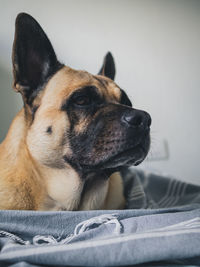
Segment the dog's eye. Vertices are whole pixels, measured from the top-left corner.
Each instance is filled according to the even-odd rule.
[[[78,96],[74,99],[74,103],[77,105],[82,106],[87,106],[91,104],[91,98],[90,97],[85,95],[80,95],[82,96]]]

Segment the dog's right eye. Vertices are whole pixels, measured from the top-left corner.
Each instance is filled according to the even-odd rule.
[[[88,96],[84,95],[80,95],[80,96],[75,97],[73,100],[74,103],[79,106],[87,106],[91,104],[91,98]]]

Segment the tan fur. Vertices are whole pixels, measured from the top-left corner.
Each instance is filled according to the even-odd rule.
[[[12,124],[5,140],[0,146],[0,209],[38,209],[40,204],[44,199],[44,194],[45,190],[43,181],[41,179],[40,173],[28,150],[25,138],[27,130],[24,120],[24,110],[22,109],[18,114]]]
[[[47,196],[44,203],[43,202],[39,208],[41,210],[77,210],[80,202],[81,194],[83,187],[83,182],[72,168],[68,167],[70,168],[64,170],[60,170],[49,168],[44,168],[43,166],[43,175],[46,187],[47,192]]]
[[[105,76],[101,76],[98,75],[94,76],[101,80],[105,82],[106,84],[106,86],[108,90],[109,94],[108,95],[106,90],[105,98],[109,99],[109,101],[111,97],[114,100],[112,101],[117,101],[119,100],[121,96],[121,92],[119,88],[112,80]]]
[[[122,178],[120,174],[121,173],[115,172],[117,173],[112,174],[109,179],[109,184],[108,191],[106,197],[106,198],[103,209],[123,209],[125,205],[125,200],[123,192],[123,185]]]
[[[84,181],[80,179],[78,174],[67,164],[63,161],[62,169],[46,167],[55,163],[60,162],[64,153],[70,155],[71,150],[67,143],[63,146],[62,142],[64,133],[69,126],[69,122],[65,113],[61,111],[61,107],[64,100],[68,98],[70,94],[81,87],[88,85],[96,85],[103,96],[105,96],[115,103],[120,97],[120,90],[114,82],[106,78],[106,87],[97,79],[103,79],[102,76],[94,76],[86,72],[74,70],[68,67],[64,67],[51,78],[44,89],[34,101],[34,105],[40,105],[36,113],[33,124],[30,123],[29,116],[25,116],[24,107],[18,114],[12,123],[6,138],[0,146],[0,209],[20,209],[43,210],[74,210],[99,209],[103,208],[108,209],[112,209],[123,208],[124,202],[122,181],[119,174],[112,175],[108,181],[103,180],[93,181],[82,197],[82,192],[84,185]],[[53,135],[47,135],[45,131],[50,124],[53,128]],[[81,122],[77,129],[78,132],[83,128],[84,122]]]
[[[112,174],[109,179],[110,180],[104,180],[100,179],[97,181],[93,181],[92,186],[91,184],[89,188],[86,192],[82,202],[79,208],[81,210],[103,209],[123,209],[125,205],[125,201],[123,193],[123,186],[122,179],[119,173],[118,172],[113,174]]]

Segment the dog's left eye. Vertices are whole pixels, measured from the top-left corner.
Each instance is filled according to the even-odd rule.
[[[78,96],[74,99],[74,103],[77,105],[82,106],[87,106],[91,104],[91,98],[89,96],[83,95],[82,96]]]

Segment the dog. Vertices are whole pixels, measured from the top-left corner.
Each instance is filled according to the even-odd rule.
[[[14,90],[22,95],[24,106],[14,119],[9,129],[7,136],[0,146],[0,209],[47,210],[83,210],[106,209],[123,209],[125,204],[123,192],[123,182],[120,173],[121,168],[137,165],[145,159],[150,147],[150,133],[151,117],[147,112],[133,108],[130,100],[125,92],[114,82],[115,72],[114,60],[110,52],[105,56],[102,67],[97,75],[93,75],[87,72],[73,69],[59,62],[52,46],[46,34],[36,20],[26,13],[21,13],[16,17],[15,34],[12,57],[14,82],[13,86]]]

